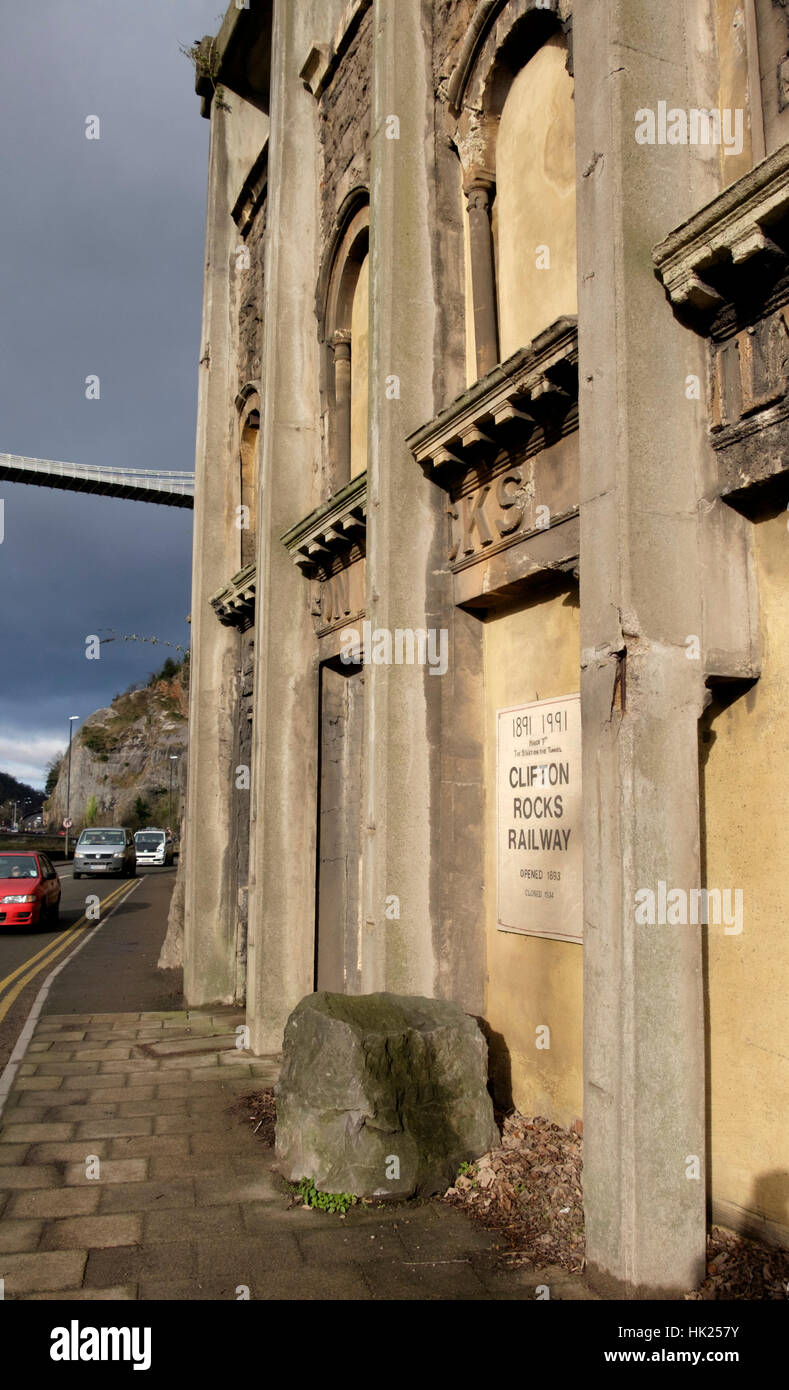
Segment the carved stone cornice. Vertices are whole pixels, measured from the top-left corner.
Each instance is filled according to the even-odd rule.
[[[250,7],[230,5],[216,36],[205,36],[198,45],[195,90],[202,98],[201,115],[209,119],[217,87],[225,87],[268,114],[269,107],[271,51],[273,20],[273,0],[258,0]]]
[[[351,561],[354,551],[364,555],[366,546],[367,487],[367,472],[356,477],[332,498],[282,536],[282,541],[294,562],[308,578],[328,577],[338,557]]]
[[[534,432],[555,433],[578,399],[578,343],[577,318],[568,316],[558,319],[552,326],[469,388],[433,420],[413,433],[407,441],[416,459],[441,487],[451,488],[457,483],[458,474],[483,462],[491,462],[503,449],[511,452],[525,448]]]
[[[256,564],[247,566],[234,576],[227,585],[210,598],[210,602],[219,620],[223,625],[236,627],[243,632],[253,626],[255,618],[256,580]]]
[[[713,319],[744,289],[743,278],[756,270],[776,279],[786,271],[789,259],[784,248],[785,239],[778,229],[789,220],[789,145],[785,145],[724,191],[653,249],[653,260],[674,306],[703,330],[708,329]]]

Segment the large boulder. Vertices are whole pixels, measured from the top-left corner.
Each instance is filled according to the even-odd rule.
[[[452,1182],[461,1163],[475,1159],[501,1142],[487,1088],[487,1046],[477,1023],[454,1002],[382,993],[356,997],[322,992],[305,997],[290,1016],[285,1030],[283,1064],[277,1089],[276,1156],[283,1175],[292,1182],[310,1177],[320,1191],[384,1198],[443,1192]]]

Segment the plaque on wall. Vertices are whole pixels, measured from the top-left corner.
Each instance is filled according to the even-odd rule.
[[[497,923],[499,930],[574,942],[582,941],[582,834],[580,694],[572,694],[497,711]]]

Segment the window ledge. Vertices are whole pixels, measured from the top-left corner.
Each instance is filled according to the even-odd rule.
[[[449,487],[458,472],[492,460],[501,451],[522,448],[536,431],[553,432],[578,401],[578,334],[576,317],[565,316],[465,391],[435,419],[412,434],[407,441],[417,461],[442,487]]]

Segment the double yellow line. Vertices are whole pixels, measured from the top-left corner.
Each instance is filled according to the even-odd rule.
[[[5,1016],[19,994],[32,979],[51,964],[68,948],[72,946],[88,931],[95,927],[101,919],[88,919],[84,914],[77,922],[55,937],[53,941],[23,963],[0,982],[0,1023]],[[104,909],[115,904],[132,885],[125,882],[100,902],[100,913],[104,915]]]

